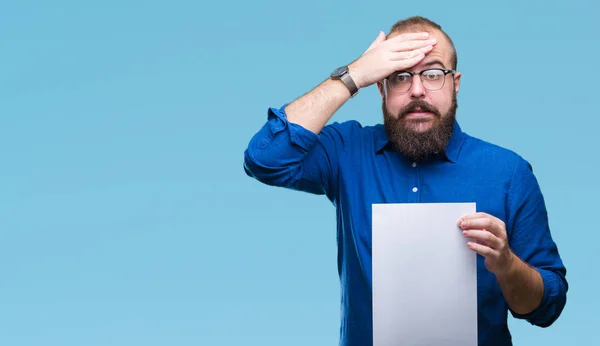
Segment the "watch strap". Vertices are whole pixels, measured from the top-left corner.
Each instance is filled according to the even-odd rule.
[[[349,73],[349,71],[345,72],[340,78],[342,82],[343,82],[350,92],[351,96],[352,97],[353,97],[359,92],[358,88],[356,84],[352,78]]]

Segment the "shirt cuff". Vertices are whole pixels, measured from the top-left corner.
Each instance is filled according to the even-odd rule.
[[[272,184],[288,186],[290,177],[290,170],[298,164],[318,142],[318,135],[297,124],[288,122],[284,106],[280,108],[269,108],[266,124],[253,136],[245,153],[244,168],[247,175],[269,180]]]
[[[294,123],[288,121],[285,109],[288,104],[286,104],[279,109],[273,108],[269,108],[268,116],[269,120],[273,120],[273,118],[277,118],[279,121],[278,126],[282,129],[287,126],[289,133],[291,143],[302,149],[304,152],[308,152],[316,143],[318,139],[318,135],[298,124]]]
[[[543,269],[535,268],[540,274],[542,278],[544,288],[542,300],[537,308],[532,312],[525,314],[519,314],[512,311],[512,313],[515,318],[527,320],[532,324],[542,327],[546,327],[552,324],[558,317],[564,305],[564,294],[559,275],[551,271]]]

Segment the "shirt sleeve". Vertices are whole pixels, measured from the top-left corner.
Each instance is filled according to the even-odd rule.
[[[269,107],[267,121],[264,125],[252,138],[244,154],[244,169],[246,174],[268,185],[288,188],[320,195],[326,194],[331,201],[337,194],[338,157],[343,148],[343,127],[337,123],[326,126],[317,134],[297,124],[288,121],[284,106],[278,109]]]
[[[566,297],[568,286],[566,279],[566,269],[560,257],[557,246],[552,238],[544,199],[537,180],[533,173],[532,167],[527,161],[520,159],[517,165],[508,195],[509,207],[509,219],[507,226],[509,246],[516,255],[539,272],[543,281],[543,298],[539,306],[529,314],[518,314],[511,310],[511,314],[516,318],[527,320],[530,324],[542,327],[548,327],[556,321],[562,312],[566,303]]]

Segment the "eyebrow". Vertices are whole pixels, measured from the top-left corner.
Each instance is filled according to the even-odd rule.
[[[435,59],[436,60],[432,60],[423,64],[426,67],[430,67],[434,65],[439,65],[443,68],[445,68],[444,64],[439,60]]]

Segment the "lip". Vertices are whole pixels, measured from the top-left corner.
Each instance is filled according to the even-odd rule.
[[[414,111],[412,112],[408,113],[404,116],[406,117],[415,118],[422,118],[429,117],[433,116],[433,113],[424,111]]]

